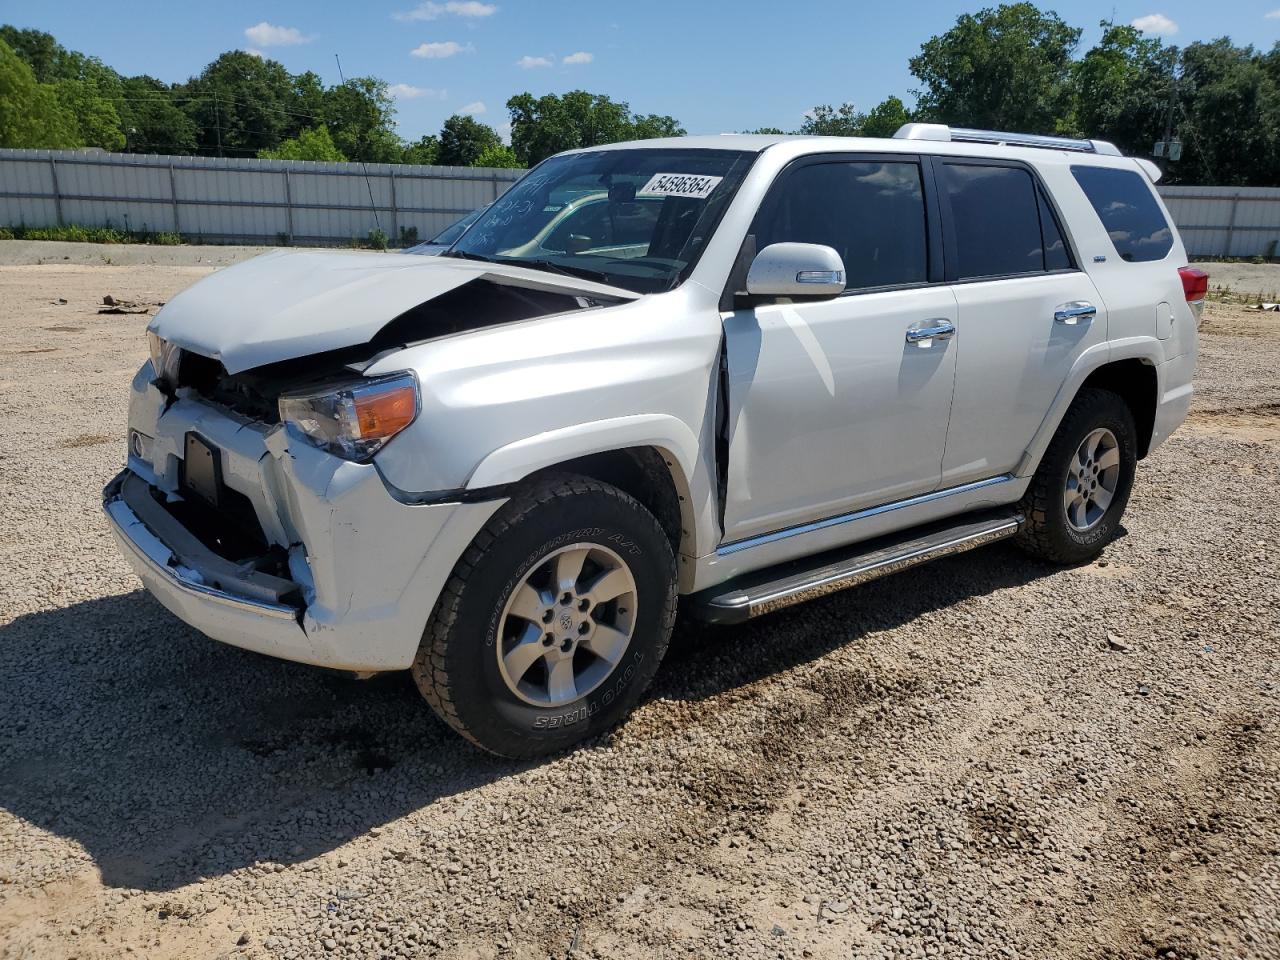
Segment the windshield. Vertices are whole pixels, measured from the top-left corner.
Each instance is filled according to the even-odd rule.
[[[450,245],[456,242],[466,231],[484,212],[488,208],[488,204],[469,213],[433,237],[430,242],[439,245]]]
[[[665,291],[688,275],[756,154],[741,151],[693,149],[618,149],[554,157],[537,167],[501,196],[446,255],[513,263],[586,277],[641,293]]]

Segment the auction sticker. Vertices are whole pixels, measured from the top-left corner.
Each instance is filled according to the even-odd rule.
[[[674,196],[701,199],[707,198],[723,178],[719,176],[707,176],[672,173],[656,173],[644,187],[637,191],[637,195],[660,196]]]

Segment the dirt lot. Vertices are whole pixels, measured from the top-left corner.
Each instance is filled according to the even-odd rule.
[[[144,315],[99,315],[103,294],[154,305],[240,253],[230,250],[129,252],[131,265],[104,265],[102,248],[47,249],[45,265],[0,265],[0,957],[232,956],[659,957],[1280,957],[1280,316],[1213,304],[1204,328],[1197,401],[1189,424],[1141,466],[1123,537],[1090,567],[1051,569],[999,545],[732,629],[681,626],[649,701],[613,736],[546,763],[509,763],[476,753],[433,718],[404,675],[359,682],[221,646],[184,627],[147,596],[116,554],[99,511],[99,490],[122,464],[126,385],[145,354]],[[1280,268],[1209,268],[1234,289],[1280,290]],[[32,262],[32,252],[5,245],[0,262]]]

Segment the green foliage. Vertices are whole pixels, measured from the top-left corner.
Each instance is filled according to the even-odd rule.
[[[455,114],[445,121],[441,131],[439,152],[437,162],[444,165],[475,166],[479,157],[488,150],[501,146],[501,140],[495,130],[470,116]]]
[[[30,66],[15,53],[8,43],[0,38],[0,147],[35,147],[64,148],[81,146],[76,120],[60,102],[53,87],[38,82]]]
[[[404,247],[413,246],[419,242],[419,232],[417,226],[401,226],[399,229],[399,246]]]
[[[385,251],[388,247],[389,239],[387,234],[379,228],[374,228],[369,231],[367,241],[367,245],[372,249]]]
[[[404,148],[394,129],[395,121],[394,102],[388,93],[386,82],[372,77],[356,77],[330,89],[325,93],[323,115],[333,133],[333,141],[338,150],[350,160],[373,162],[399,162]]]
[[[785,135],[786,131],[776,127],[761,127],[752,130],[742,131],[743,134],[750,135]]]
[[[1154,143],[1162,138],[1170,93],[1178,60],[1178,48],[1164,45],[1158,38],[1147,38],[1132,26],[1104,23],[1102,40],[1074,65],[1074,114],[1059,123],[1060,129],[1078,135],[1110,140],[1127,152],[1142,155],[1149,153]]]
[[[224,53],[207,66],[201,74],[177,89],[183,108],[198,129],[199,152],[207,155],[256,156],[259,150],[274,148],[282,140],[297,133],[299,126],[290,111],[294,102],[292,78],[280,63],[237,50]]]
[[[439,138],[433,135],[425,135],[416,142],[406,145],[401,159],[401,163],[412,164],[432,165],[439,163],[440,143]]]
[[[67,225],[52,227],[28,227],[21,225],[0,228],[0,239],[9,239],[124,244],[177,245],[185,242],[181,235],[171,232],[161,232],[122,230],[109,225],[102,226]]]
[[[152,77],[144,75],[125,79],[121,83],[122,99],[117,105],[125,140],[124,149],[129,152],[185,155],[195,153],[200,132],[192,118],[174,103],[171,87]]]
[[[911,115],[901,99],[891,95],[866,114],[861,125],[860,135],[867,137],[891,138],[902,125],[911,121]]]
[[[77,139],[85,145],[99,147],[108,151],[119,151],[125,144],[125,135],[121,127],[121,120],[113,102],[104,97],[94,82],[65,79],[55,81],[52,87],[58,103],[74,120],[78,129]]]
[[[1071,99],[1072,55],[1082,31],[1063,22],[1054,11],[1042,12],[1029,2],[1019,2],[960,16],[951,30],[924,43],[919,54],[909,60],[910,71],[924,84],[919,94],[919,114],[937,122],[990,129],[1051,132],[1070,111]]]
[[[276,148],[260,150],[257,157],[264,159],[297,160],[340,162],[348,159],[335,146],[327,128],[323,126],[303,129],[296,137],[283,141]]]
[[[902,101],[898,97],[890,96],[867,113],[861,113],[850,103],[844,103],[838,109],[827,105],[816,106],[810,111],[798,132],[805,135],[864,137],[891,137],[902,124],[909,121],[910,115]]]
[[[495,168],[519,168],[523,166],[519,159],[511,148],[501,144],[489,146],[477,156],[473,166]]]
[[[564,150],[648,137],[681,135],[685,132],[674,118],[655,115],[633,117],[627,103],[614,101],[607,96],[576,90],[560,96],[549,94],[538,99],[525,92],[509,99],[507,105],[512,124],[512,149],[523,165],[530,166],[553,154]]]

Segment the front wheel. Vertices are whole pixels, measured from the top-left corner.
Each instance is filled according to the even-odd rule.
[[[1132,414],[1121,397],[1104,389],[1086,388],[1075,397],[1045,453],[1020,506],[1026,521],[1018,541],[1027,552],[1056,563],[1069,564],[1093,560],[1114,537],[1132,489],[1137,459],[1136,431]]]
[[[652,679],[669,642],[676,606],[676,566],[671,544],[655,518],[633,498],[614,487],[584,477],[562,476],[528,488],[498,511],[459,561],[425,630],[412,672],[419,689],[443,720],[478,746],[505,757],[527,757],[553,752],[611,727],[631,710]]]

